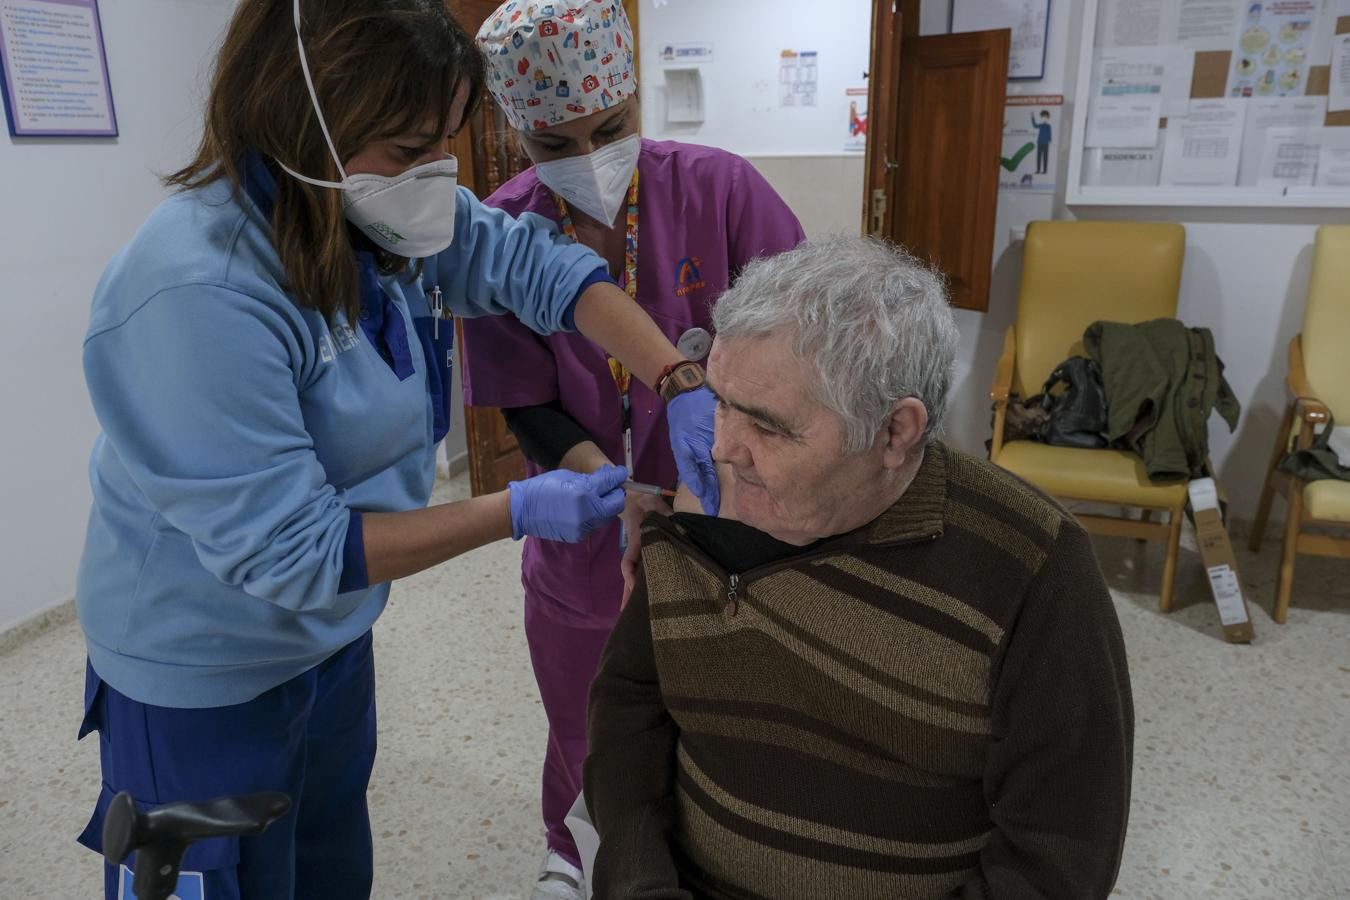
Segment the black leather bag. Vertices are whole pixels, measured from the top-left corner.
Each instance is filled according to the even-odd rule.
[[[1107,429],[1107,409],[1100,367],[1094,360],[1076,355],[1059,364],[1044,385],[1041,397],[1042,406],[1050,416],[1040,429],[1040,440],[1051,445],[1091,449],[1105,448],[1108,444],[1104,436]],[[1065,385],[1064,391],[1052,395],[1052,390],[1061,384]]]

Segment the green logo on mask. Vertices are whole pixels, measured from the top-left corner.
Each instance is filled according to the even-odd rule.
[[[392,244],[397,244],[406,240],[403,236],[382,222],[374,222],[368,226]]]

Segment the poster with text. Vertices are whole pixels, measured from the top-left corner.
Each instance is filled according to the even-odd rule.
[[[848,119],[844,150],[848,152],[864,152],[866,148],[868,117],[868,89],[864,87],[846,88],[846,98],[848,102]]]
[[[1320,0],[1252,0],[1245,2],[1234,51],[1231,58],[1227,93],[1229,97],[1300,96],[1305,94],[1311,51],[1321,5]]]
[[[779,97],[781,107],[813,107],[817,105],[818,71],[818,53],[814,51],[797,51],[785,48],[780,55]]]
[[[18,137],[39,136],[114,136],[118,133],[96,0],[0,0],[0,85],[11,135]]]
[[[1061,131],[1063,95],[1020,95],[1006,97],[1002,149],[1000,159],[1000,190],[1053,193],[1056,187],[1057,154],[1056,149],[1064,136]]]

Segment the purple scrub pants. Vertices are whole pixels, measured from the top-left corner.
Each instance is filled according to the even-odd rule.
[[[547,845],[579,868],[580,862],[575,842],[563,819],[582,789],[582,766],[587,753],[586,718],[589,689],[618,612],[618,597],[615,601],[614,618],[596,627],[578,627],[565,624],[550,616],[547,608],[557,602],[527,589],[524,618],[525,631],[536,679],[549,725],[548,740],[542,779],[542,812],[547,831]]]

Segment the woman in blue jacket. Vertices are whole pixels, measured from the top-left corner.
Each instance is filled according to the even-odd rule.
[[[456,187],[456,163],[442,149],[480,99],[481,57],[438,0],[305,0],[259,0],[242,0],[218,58],[199,154],[168,182],[182,189],[157,209],[105,271],[94,298],[83,363],[101,429],[90,463],[94,500],[78,582],[78,609],[89,653],[83,734],[99,730],[103,787],[82,843],[99,850],[102,818],[112,795],[126,789],[144,806],[265,790],[285,790],[296,803],[288,816],[257,838],[208,840],[188,850],[180,897],[368,897],[373,866],[365,793],[376,748],[370,628],[385,606],[390,582],[507,535],[578,541],[622,511],[624,470],[615,467],[592,475],[557,472],[512,484],[507,492],[429,508],[436,446],[448,429],[452,322],[442,315],[512,314],[541,334],[577,329],[607,349],[668,400],[671,436],[687,482],[710,483],[712,401],[700,376],[607,274],[603,260],[532,215],[515,220]],[[106,867],[105,896],[117,898],[131,871]]]

